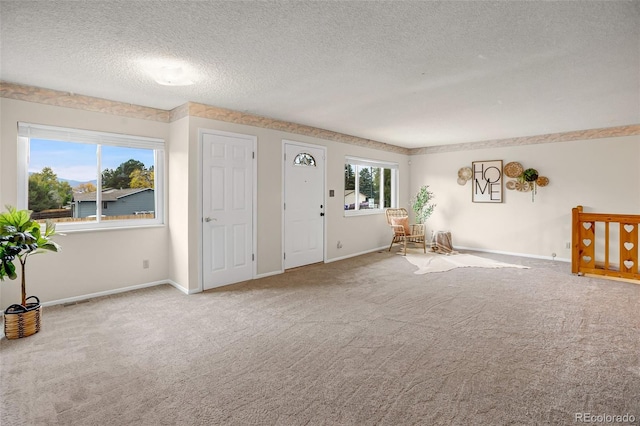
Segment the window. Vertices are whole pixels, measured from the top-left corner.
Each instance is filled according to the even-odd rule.
[[[22,159],[19,168],[19,208],[27,208],[33,211],[33,218],[40,221],[52,219],[60,229],[88,229],[159,224],[163,223],[163,211],[164,189],[163,181],[164,161],[164,141],[160,139],[55,127],[23,123],[19,123],[18,130],[19,155]]]
[[[315,159],[311,154],[307,153],[299,153],[294,159],[294,165],[299,166],[311,166],[315,167],[316,163]]]
[[[388,163],[372,160],[347,157],[345,163],[345,181],[344,204],[345,215],[353,215],[379,213],[386,208],[397,207],[397,185],[398,165],[394,163]]]

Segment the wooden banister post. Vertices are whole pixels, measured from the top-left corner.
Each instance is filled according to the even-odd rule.
[[[572,209],[572,235],[571,258],[571,272],[576,275],[579,271],[579,257],[580,223],[580,215],[583,210],[583,206],[578,206]]]

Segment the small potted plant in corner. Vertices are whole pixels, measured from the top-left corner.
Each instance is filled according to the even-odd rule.
[[[429,202],[434,198],[434,194],[430,191],[428,185],[422,185],[416,195],[411,201],[413,210],[416,216],[416,222],[419,224],[424,224],[431,215],[436,205]]]
[[[42,309],[39,300],[36,296],[26,297],[26,284],[25,269],[27,260],[31,255],[45,251],[51,251],[56,252],[60,251],[60,246],[50,238],[56,233],[53,221],[47,221],[43,232],[39,223],[31,219],[31,212],[27,210],[19,210],[7,205],[7,212],[0,213],[0,282],[7,278],[13,280],[17,278],[16,267],[16,260],[20,264],[21,274],[21,285],[22,303],[9,306],[4,312],[4,328],[5,336],[9,339],[15,339],[29,336],[36,333],[40,330]]]
[[[415,214],[417,224],[412,226],[412,235],[422,235],[421,241],[424,241],[426,230],[424,224],[431,215],[436,205],[429,202],[434,198],[434,194],[430,191],[428,185],[422,185],[414,197],[410,200],[412,208]]]

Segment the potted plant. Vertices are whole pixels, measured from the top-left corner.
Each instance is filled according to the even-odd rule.
[[[429,202],[434,198],[434,194],[430,191],[428,185],[422,185],[416,195],[411,201],[413,210],[416,216],[416,221],[419,225],[425,223],[432,213],[436,205]]]
[[[56,252],[60,251],[60,246],[50,238],[56,233],[53,221],[47,221],[44,233],[41,228],[41,224],[31,219],[31,212],[27,210],[19,210],[7,205],[7,212],[0,213],[0,282],[7,278],[13,280],[17,278],[16,267],[16,261],[20,264],[21,274],[21,283],[22,303],[9,306],[4,312],[4,324],[5,336],[10,339],[26,337],[36,333],[40,330],[41,318],[41,306],[39,300],[36,296],[26,297],[26,284],[25,269],[27,260],[31,255],[45,251],[51,251]]]

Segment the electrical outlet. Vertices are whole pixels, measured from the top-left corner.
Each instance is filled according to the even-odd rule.
[[[142,264],[143,268],[144,269],[148,269],[149,267],[149,260],[143,260]]]
[[[571,244],[570,242],[566,242],[566,249],[571,249]]]

